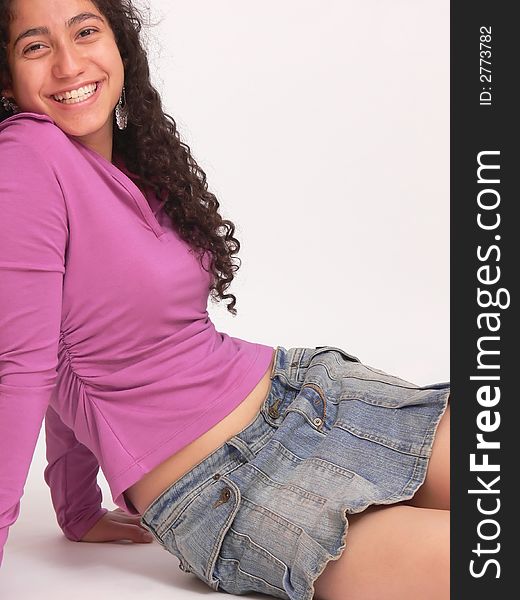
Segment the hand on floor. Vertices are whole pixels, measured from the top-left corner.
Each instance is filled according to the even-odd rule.
[[[106,513],[83,537],[80,542],[109,542],[123,540],[129,540],[136,543],[148,543],[153,541],[153,536],[140,525],[140,515],[129,515],[118,507],[117,509]]]

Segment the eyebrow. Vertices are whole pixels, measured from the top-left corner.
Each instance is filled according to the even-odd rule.
[[[25,38],[37,35],[50,35],[50,31],[48,27],[41,26],[39,27],[31,28],[25,31],[18,36],[15,41],[13,47],[15,48],[20,41]],[[69,28],[91,18],[96,19],[104,23],[104,20],[99,16],[95,14],[87,12],[83,12],[69,19],[65,24]]]

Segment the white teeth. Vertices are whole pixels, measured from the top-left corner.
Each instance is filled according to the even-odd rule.
[[[63,93],[54,95],[53,98],[58,101],[62,102],[67,100],[78,99],[83,100],[87,98],[95,92],[97,88],[97,84],[93,83],[75,90],[68,91]]]

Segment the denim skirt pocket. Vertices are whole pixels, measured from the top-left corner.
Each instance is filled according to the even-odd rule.
[[[192,499],[188,499],[183,506],[178,507],[177,514],[165,528],[161,536],[163,544],[179,558],[181,569],[186,572],[192,572],[211,587],[217,590],[217,583],[213,576],[216,561],[224,538],[239,509],[241,502],[241,493],[235,483],[223,478],[213,479],[201,490],[197,491]]]
[[[279,515],[247,499],[241,507],[240,511],[224,539],[215,567],[214,576],[217,582],[216,590],[239,595],[253,591],[281,598],[287,598],[287,593],[283,586],[290,584],[291,567],[276,556],[284,556],[283,548],[287,543],[291,547],[297,547],[303,530]],[[276,546],[269,549],[270,544]]]

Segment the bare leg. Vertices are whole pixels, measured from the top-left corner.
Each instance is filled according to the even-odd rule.
[[[361,513],[348,516],[349,524],[346,547],[338,560],[329,562],[315,583],[315,600],[418,600],[449,600],[449,511],[430,509],[401,505],[372,506]]]

